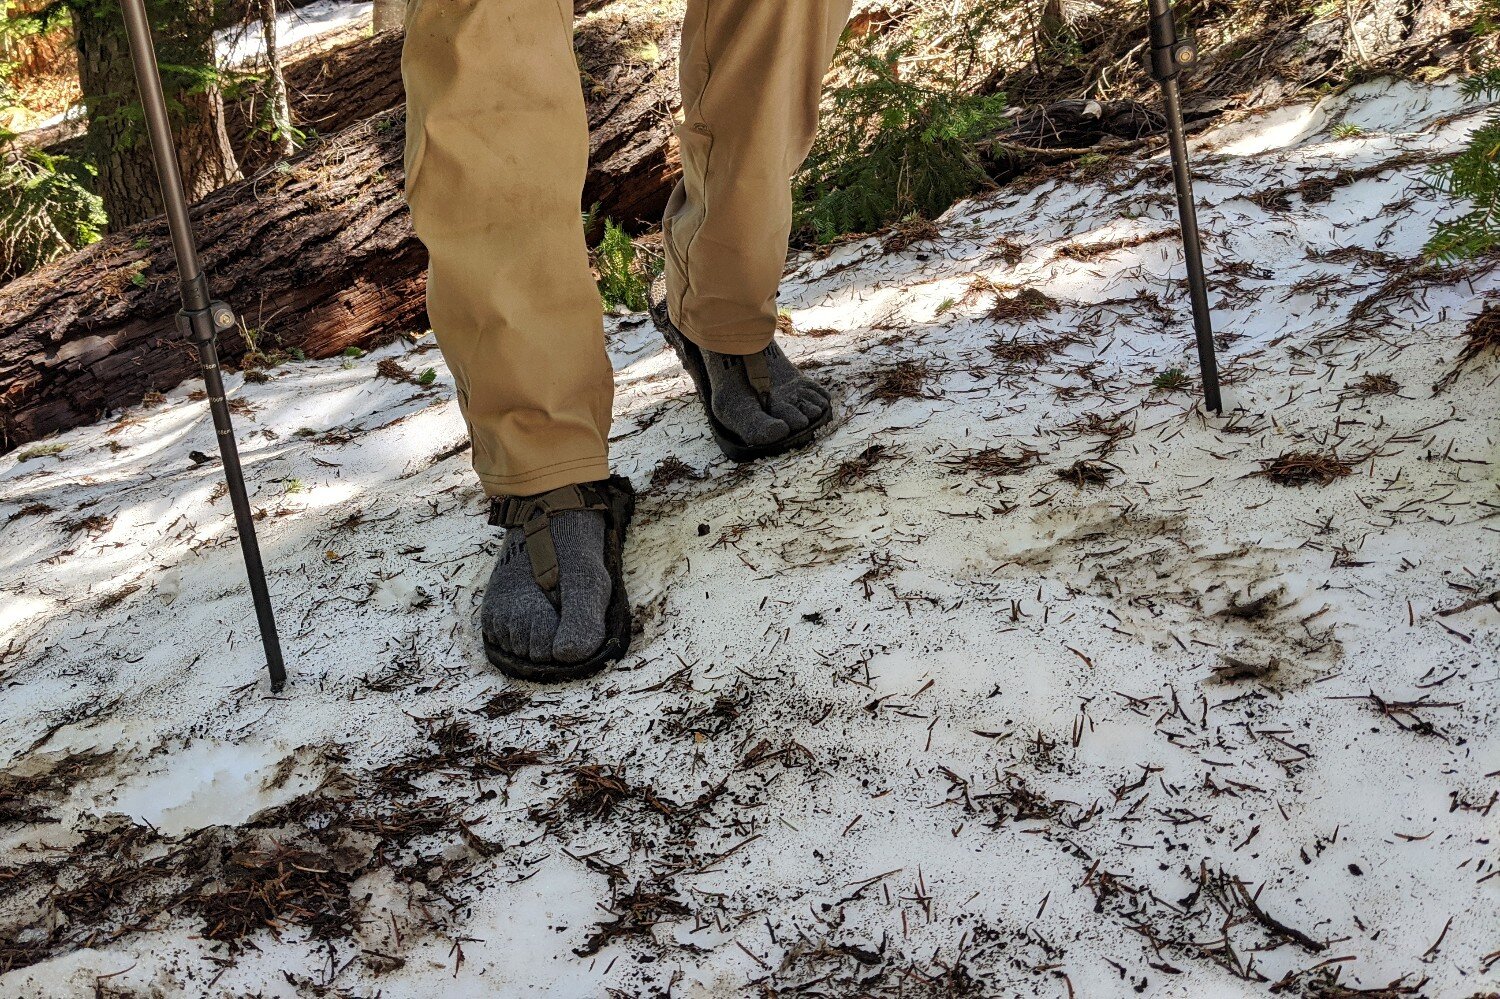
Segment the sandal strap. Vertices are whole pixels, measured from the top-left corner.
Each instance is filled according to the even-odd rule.
[[[772,379],[768,362],[764,351],[748,355],[743,355],[741,359],[743,364],[750,384],[760,396],[763,403],[769,398],[772,387]]]
[[[597,482],[561,487],[547,493],[532,497],[497,497],[491,500],[489,522],[492,526],[522,529],[535,580],[554,607],[560,609],[560,570],[555,547],[549,528],[550,517],[558,513],[589,510],[607,512],[610,508],[609,497]]]

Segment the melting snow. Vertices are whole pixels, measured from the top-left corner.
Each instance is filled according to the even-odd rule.
[[[1232,412],[1210,418],[1165,373],[1196,374],[1165,160],[1131,160],[965,202],[939,221],[940,236],[888,253],[875,238],[796,260],[783,293],[799,332],[786,347],[839,390],[842,412],[819,448],[741,471],[718,458],[682,375],[640,316],[609,319],[617,376],[615,463],[644,493],[627,560],[642,629],[630,659],[591,684],[518,689],[484,666],[474,620],[495,544],[469,471],[448,373],[430,342],[278,369],[267,384],[230,383],[294,684],[270,700],[217,469],[207,413],[185,384],[159,406],[63,435],[58,458],[0,457],[2,746],[14,774],[69,745],[125,747],[81,777],[62,816],[123,812],[173,835],[287,800],[271,770],[372,772],[421,748],[424,720],[452,713],[490,745],[536,748],[544,760],[506,779],[427,782],[425,791],[457,805],[471,834],[424,845],[425,864],[462,864],[439,930],[390,867],[362,875],[358,938],[323,943],[285,926],[220,968],[194,919],[172,914],[0,975],[1,994],[50,997],[109,987],[290,995],[325,985],[351,995],[721,995],[808,986],[807,994],[931,994],[969,980],[985,995],[1241,996],[1324,981],[1453,997],[1498,988],[1500,610],[1475,598],[1500,590],[1500,421],[1494,360],[1476,364],[1440,393],[1468,322],[1500,285],[1491,265],[1433,273],[1412,266],[1434,219],[1452,210],[1421,179],[1479,120],[1455,88],[1376,81],[1323,103],[1263,113],[1196,139],[1209,262]],[[585,819],[570,818],[562,797],[590,764],[649,790]],[[25,823],[6,830],[0,869],[20,869],[77,839]],[[1291,488],[1255,473],[1288,452],[1333,458],[1332,482]],[[635,931],[579,951],[642,885],[661,893]],[[30,927],[40,911],[36,886],[0,901],[0,925]],[[373,377],[383,358],[437,373],[432,390]],[[1362,124],[1365,134],[1333,140],[1337,121]],[[516,689],[515,709],[478,710]],[[1022,288],[1047,298],[1003,303]]]
[[[277,40],[279,48],[289,49],[303,42],[357,24],[371,24],[372,3],[364,0],[315,0],[304,6],[290,8],[277,14]],[[225,66],[241,66],[260,61],[265,51],[258,24],[232,26],[217,32],[215,38],[217,56]]]

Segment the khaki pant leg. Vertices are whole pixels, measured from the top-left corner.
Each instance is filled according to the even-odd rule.
[[[679,130],[685,176],[671,197],[664,221],[670,313],[682,332],[700,346],[723,353],[752,353],[765,347],[776,329],[777,291],[783,272],[792,218],[790,180],[808,154],[815,138],[822,83],[852,7],[851,0],[689,0],[683,35],[680,71],[685,120]]]
[[[605,351],[600,298],[590,273],[579,209],[589,153],[586,114],[572,45],[572,0],[416,0],[408,10],[402,69],[407,95],[406,193],[416,232],[429,251],[428,311],[437,339],[457,383],[460,406],[472,435],[474,468],[489,495],[528,495],[608,476],[607,443],[613,396],[613,374]]]

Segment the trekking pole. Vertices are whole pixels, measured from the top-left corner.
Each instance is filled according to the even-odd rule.
[[[1193,41],[1180,41],[1170,0],[1148,0],[1152,72],[1161,87],[1168,128],[1179,215],[1205,400],[1208,408],[1218,414],[1223,412],[1216,354],[1193,187],[1183,122],[1178,78],[1183,69],[1196,63],[1198,52]]]
[[[259,626],[273,693],[282,691],[286,675],[249,502],[225,394],[217,349],[217,335],[235,328],[236,318],[228,304],[211,299],[206,278],[200,267],[148,21],[143,0],[121,0],[132,59],[177,265],[182,305],[176,317],[177,327],[197,348]]]

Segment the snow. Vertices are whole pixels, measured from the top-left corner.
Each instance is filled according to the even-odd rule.
[[[359,24],[370,25],[373,4],[367,0],[315,0],[305,6],[289,8],[277,14],[277,44],[282,49],[289,49],[301,43]],[[234,67],[254,64],[262,59],[265,49],[258,25],[250,24],[221,29],[215,36],[217,57],[223,65]]]
[[[474,622],[495,541],[469,470],[448,372],[428,337],[355,359],[286,364],[264,385],[229,380],[293,684],[269,697],[226,499],[219,495],[209,414],[185,384],[161,404],[62,435],[57,457],[0,457],[0,710],[6,773],[34,773],[73,753],[114,751],[44,802],[56,823],[0,825],[0,872],[85,844],[101,823],[150,824],[166,846],[293,801],[337,769],[360,776],[423,753],[426,720],[452,715],[492,746],[536,748],[543,759],[508,778],[419,780],[496,851],[451,834],[415,841],[424,869],[461,872],[438,890],[398,863],[365,869],[350,891],[364,917],[353,938],[318,941],[294,924],[228,956],[185,911],[62,947],[0,977],[4,996],[91,995],[96,976],[139,994],[466,996],[737,995],[807,986],[801,994],[971,994],[1226,997],[1305,992],[1316,982],[1464,997],[1500,987],[1496,924],[1500,770],[1500,613],[1490,604],[1439,614],[1500,588],[1500,430],[1495,361],[1477,362],[1440,393],[1468,323],[1500,286],[1492,267],[1411,272],[1433,220],[1456,210],[1422,182],[1428,160],[1455,150],[1482,111],[1445,86],[1378,80],[1321,103],[1259,113],[1194,140],[1229,412],[1219,418],[1152,381],[1172,366],[1197,376],[1169,184],[1161,156],[997,192],[954,207],[935,238],[889,252],[874,238],[796,259],[782,295],[799,332],[785,346],[838,390],[841,412],[818,448],[738,471],[717,455],[682,374],[641,316],[608,319],[617,376],[615,463],[644,493],[628,552],[629,584],[643,629],[628,660],[590,684],[547,689],[509,683],[484,665]],[[578,957],[620,896],[644,884],[684,907]],[[1290,451],[1336,453],[1353,471],[1325,486],[1285,487],[1253,473]],[[584,765],[614,767],[638,791],[592,818],[567,810],[566,794]],[[1058,311],[1030,319],[990,319],[995,300],[1024,287],[1056,299]],[[13,889],[0,904],[0,924],[37,940],[38,896]],[[918,398],[881,398],[871,386],[908,360],[930,370]],[[1037,452],[1031,466],[997,476],[972,464],[984,448]],[[992,345],[1066,338],[1036,364],[995,357]],[[1215,874],[1222,870],[1309,948],[1260,923]],[[373,376],[383,358],[437,374],[431,389]],[[1074,486],[1058,475],[1079,460],[1102,462],[1110,484]],[[480,710],[507,690],[525,693],[514,711]],[[1386,373],[1400,388],[1372,395],[1355,383]],[[1342,186],[1275,192],[1346,171]],[[704,476],[665,481],[669,456]],[[1215,676],[1232,659],[1262,676]],[[1334,140],[1340,120],[1367,131]]]
[[[224,743],[200,740],[183,749],[170,749],[163,754],[155,772],[139,773],[107,797],[107,804],[96,804],[92,810],[101,816],[116,811],[139,823],[152,825],[168,835],[178,835],[215,823],[240,824],[259,811],[308,788],[296,785],[281,788],[282,794],[275,796],[262,794],[262,785],[282,756],[270,747],[251,741]]]

